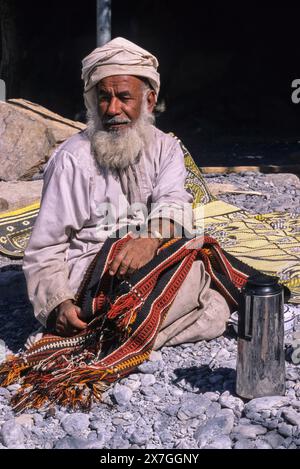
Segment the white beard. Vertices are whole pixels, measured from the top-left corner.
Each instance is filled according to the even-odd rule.
[[[144,101],[140,116],[135,123],[122,130],[108,131],[104,131],[98,113],[93,115],[88,115],[87,131],[91,141],[91,147],[96,159],[101,166],[112,169],[124,169],[133,164],[137,161],[143,148],[149,141],[153,135],[152,126],[154,123],[154,115],[148,111],[146,101]]]

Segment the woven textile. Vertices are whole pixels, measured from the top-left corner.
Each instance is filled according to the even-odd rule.
[[[223,249],[246,264],[265,274],[279,277],[280,282],[290,290],[289,303],[300,303],[300,219],[299,214],[294,216],[289,213],[274,213],[263,215],[254,215],[244,210],[221,201],[214,201],[204,206],[204,224],[206,233],[218,240]]]
[[[40,203],[38,200],[37,202],[13,211],[7,211],[0,214],[0,253],[15,258],[22,258],[27,244],[33,228],[34,223],[39,211]]]
[[[196,164],[191,155],[187,149],[183,144],[180,139],[173,134],[171,134],[180,144],[184,157],[184,161],[187,172],[185,183],[185,189],[193,195],[193,209],[199,204],[204,205],[216,199],[211,193],[205,181],[199,168]]]
[[[71,338],[63,338],[49,333],[23,353],[16,357],[11,357],[0,368],[0,386],[6,386],[21,379],[22,386],[13,399],[12,403],[16,412],[31,408],[35,408],[52,403],[57,403],[74,408],[88,409],[93,399],[101,397],[101,392],[112,382],[130,373],[142,362],[148,358],[161,325],[179,289],[187,275],[195,259],[201,259],[211,276],[213,284],[232,305],[236,306],[239,300],[239,290],[254,271],[224,254],[217,242],[212,238],[196,238],[189,240],[185,238],[175,239],[165,243],[150,262],[136,272],[127,280],[118,280],[108,274],[108,264],[131,237],[128,235],[119,240],[109,238],[91,263],[79,290],[76,302],[90,318],[88,329]]]

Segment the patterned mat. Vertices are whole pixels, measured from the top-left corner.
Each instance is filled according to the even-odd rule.
[[[13,211],[0,213],[0,252],[7,256],[15,258],[22,258],[32,230],[34,223],[39,211],[40,203],[38,200],[37,202]]]
[[[266,274],[278,276],[281,283],[287,286],[291,292],[290,303],[300,303],[300,217],[286,212],[261,215],[254,215],[222,201],[213,201],[204,206],[204,223],[206,233],[218,240],[224,250],[248,265]]]

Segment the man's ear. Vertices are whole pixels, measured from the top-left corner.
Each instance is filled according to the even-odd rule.
[[[148,110],[149,112],[153,112],[156,102],[156,92],[155,94],[154,90],[149,90],[148,94],[147,95],[147,104]]]

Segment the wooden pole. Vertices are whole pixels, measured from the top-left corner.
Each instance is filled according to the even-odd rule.
[[[0,79],[0,101],[6,101],[6,85],[4,80]]]
[[[97,0],[96,17],[97,26],[96,24],[97,48],[105,44],[111,40],[111,0]]]

